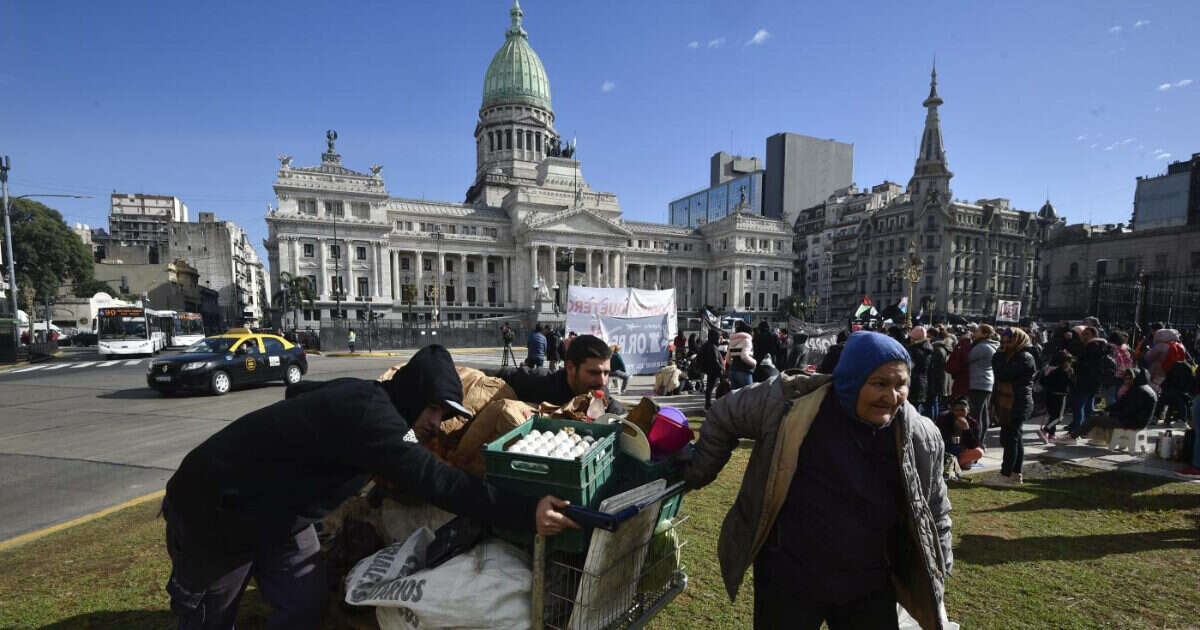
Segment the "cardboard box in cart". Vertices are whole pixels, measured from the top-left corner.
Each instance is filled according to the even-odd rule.
[[[616,441],[619,425],[600,424],[547,418],[537,416],[483,447],[485,478],[496,486],[528,496],[540,497],[550,494],[584,507],[596,508],[602,500],[615,493],[617,486],[615,473]],[[505,450],[532,430],[557,432],[569,427],[581,436],[590,435],[595,441],[591,449],[580,458],[568,460]],[[591,532],[586,530],[570,530],[549,539],[548,544],[552,550],[581,553],[587,550]],[[496,529],[496,535],[515,544],[528,548],[533,544],[532,534]]]

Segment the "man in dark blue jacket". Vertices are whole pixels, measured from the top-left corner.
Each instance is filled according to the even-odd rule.
[[[268,628],[316,628],[326,601],[325,574],[314,524],[376,475],[445,510],[511,528],[534,530],[547,536],[576,525],[557,511],[567,504],[555,497],[531,498],[509,493],[440,462],[423,446],[403,439],[410,427],[419,439],[430,437],[444,419],[469,413],[462,405],[462,385],[447,349],[434,345],[422,349],[386,383],[347,378],[289,386],[286,399],[238,418],[189,453],[168,483],[162,509],[167,523],[166,543],[173,567],[167,590],[182,629],[232,629],[238,603],[250,576],[254,577],[263,596],[275,609]]]

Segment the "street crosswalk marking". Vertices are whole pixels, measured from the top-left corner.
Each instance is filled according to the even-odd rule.
[[[113,366],[121,362],[120,360],[111,360],[99,364],[97,367],[106,367]]]
[[[33,371],[43,369],[48,366],[42,365],[38,365],[40,366],[36,366],[14,370],[13,369],[12,373],[19,373]]]
[[[57,364],[46,367],[46,371],[61,369],[73,365],[72,363],[60,363],[62,364]]]
[[[72,369],[76,369],[93,365],[99,362],[91,361],[86,362],[82,362],[76,365],[72,366],[71,365]]]
[[[133,359],[129,360],[126,360],[124,364],[126,366],[132,366],[139,365],[142,361],[142,359]]]

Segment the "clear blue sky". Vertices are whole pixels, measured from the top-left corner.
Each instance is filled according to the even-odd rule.
[[[665,222],[667,201],[707,185],[709,155],[718,150],[764,156],[766,136],[786,130],[855,144],[855,178],[860,187],[886,180],[908,182],[922,126],[931,59],[937,55],[944,135],[957,198],[1009,197],[1019,209],[1037,210],[1047,193],[1070,221],[1128,221],[1136,176],[1162,173],[1168,162],[1200,151],[1200,44],[1196,38],[1200,2],[1099,1],[1055,2],[802,3],[789,0],[734,2],[559,2],[524,0],[525,25],[550,77],[558,130],[577,137],[585,176],[594,188],[617,193],[627,218]],[[391,195],[461,201],[474,173],[473,133],[486,66],[505,35],[510,1],[450,0],[443,2],[30,2],[0,5],[0,151],[13,157],[9,194],[65,192],[97,195],[86,201],[49,200],[70,220],[105,226],[110,191],[177,195],[196,211],[213,211],[244,226],[260,245],[279,153],[293,155],[298,166],[319,163],[326,128],[339,130],[338,149],[351,169],[380,163]]]

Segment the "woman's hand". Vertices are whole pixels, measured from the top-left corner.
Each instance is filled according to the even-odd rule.
[[[560,533],[564,529],[569,528],[580,529],[579,525],[567,517],[559,510],[568,506],[570,502],[547,494],[539,501],[535,513],[536,530],[539,535],[550,536]]]

